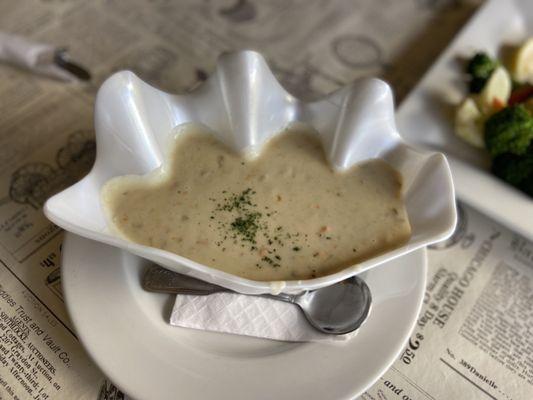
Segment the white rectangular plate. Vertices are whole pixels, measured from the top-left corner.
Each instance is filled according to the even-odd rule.
[[[477,208],[488,215],[533,240],[533,199],[524,194],[491,175],[489,170],[490,160],[485,152],[474,148],[463,142],[455,136],[453,130],[454,108],[466,94],[467,86],[465,82],[460,58],[469,56],[478,50],[485,51],[492,55],[497,55],[502,45],[510,43],[519,43],[529,36],[533,36],[533,0],[490,0],[482,7],[456,37],[401,105],[397,114],[397,120],[399,131],[406,141],[423,148],[441,151],[447,155],[452,170],[457,196],[463,201]]]

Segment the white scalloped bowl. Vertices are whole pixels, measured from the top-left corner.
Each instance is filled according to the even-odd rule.
[[[49,199],[43,208],[47,217],[62,228],[93,240],[119,247],[170,269],[244,293],[253,294],[282,291],[291,292],[314,289],[332,284],[419,248],[446,239],[454,230],[456,215],[453,184],[447,161],[442,154],[416,151],[406,145],[396,131],[392,93],[388,84],[376,79],[362,79],[316,102],[305,103],[288,94],[277,81],[261,55],[250,50],[221,56],[215,73],[192,93],[181,95],[168,94],[145,83],[130,71],[118,72],[105,81],[97,94],[95,116],[97,155],[94,167],[84,179]],[[324,277],[300,281],[264,282],[249,280],[203,265],[170,252],[130,242],[115,235],[108,225],[100,203],[100,191],[105,182],[116,176],[131,174],[145,174],[159,167],[178,125],[190,122],[201,123],[212,129],[226,143],[230,144],[237,151],[253,151],[293,122],[305,123],[318,131],[328,159],[335,169],[342,170],[366,159],[383,158],[400,172],[404,179],[403,192],[413,235],[406,245]]]

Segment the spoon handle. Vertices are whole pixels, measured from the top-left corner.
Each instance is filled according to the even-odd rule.
[[[296,295],[289,294],[285,293],[279,293],[275,295],[273,294],[269,294],[265,293],[267,294],[262,294],[258,295],[258,296],[286,302],[291,303],[295,303]]]
[[[145,272],[142,281],[142,285],[145,290],[156,292],[160,292],[174,294],[207,295],[218,292],[234,292],[230,290],[214,284],[203,281],[165,269],[153,263]],[[276,295],[266,294],[256,295],[258,296],[294,303],[296,296],[284,293],[280,293]]]
[[[142,281],[142,285],[145,290],[149,291],[176,294],[185,294],[208,295],[216,292],[229,291],[228,289],[197,279],[171,271],[154,264],[152,264],[145,272]]]

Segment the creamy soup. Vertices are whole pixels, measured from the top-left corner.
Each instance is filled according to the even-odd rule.
[[[105,185],[102,194],[104,207],[115,229],[124,237],[132,241],[173,252],[202,264],[250,279],[265,281],[305,279],[327,275],[405,243],[410,238],[410,227],[401,194],[402,180],[400,174],[384,161],[377,159],[364,162],[344,172],[334,172],[328,164],[318,138],[309,132],[293,129],[277,136],[267,143],[256,158],[248,159],[234,152],[197,125],[189,125],[178,134],[163,173],[158,172],[143,176],[127,176],[114,178]]]

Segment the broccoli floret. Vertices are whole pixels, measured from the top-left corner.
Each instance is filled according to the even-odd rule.
[[[507,107],[488,118],[485,124],[485,143],[488,150],[493,157],[505,153],[509,153],[519,155],[526,153],[529,146],[533,138],[533,118],[524,106],[520,105]]]
[[[524,155],[520,155],[505,153],[498,156],[493,160],[492,167],[492,171],[495,175],[533,197],[533,153],[530,148],[530,151]]]
[[[527,177],[533,173],[533,154],[517,155],[508,153],[504,153],[494,158],[492,165],[492,171],[494,174],[512,185],[517,186],[524,181]]]
[[[472,78],[469,83],[469,92],[472,93],[476,94],[481,92],[485,85],[488,79],[482,78]]]
[[[471,77],[469,89],[471,93],[477,93],[481,92],[487,81],[490,77],[492,73],[498,66],[498,62],[490,57],[484,53],[476,53],[472,58],[467,65],[466,72],[471,75]]]

